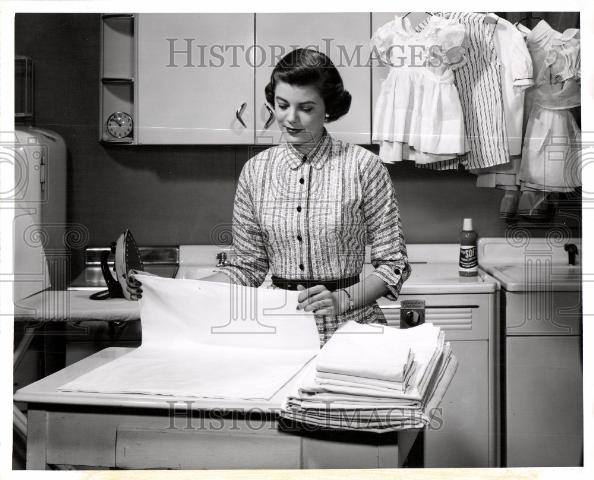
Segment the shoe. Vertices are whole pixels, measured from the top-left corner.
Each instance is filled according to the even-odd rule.
[[[522,192],[518,207],[518,214],[526,218],[536,220],[546,220],[550,215],[550,209],[547,192],[526,190]]]
[[[515,217],[517,213],[521,194],[520,190],[507,190],[505,194],[501,201],[500,206],[500,218],[507,220],[509,220]]]

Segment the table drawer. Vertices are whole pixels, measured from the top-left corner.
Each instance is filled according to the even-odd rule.
[[[288,435],[270,430],[250,432],[179,430],[154,429],[122,425],[117,428],[116,449],[116,468],[137,469],[255,469],[263,468],[274,469],[297,469],[301,467],[301,437]]]

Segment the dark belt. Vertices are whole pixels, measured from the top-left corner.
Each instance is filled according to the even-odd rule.
[[[359,282],[359,275],[340,279],[330,280],[292,280],[280,278],[281,277],[272,276],[272,282],[276,287],[288,290],[297,290],[297,285],[301,285],[308,288],[318,285],[324,285],[329,291],[333,291],[351,286]]]

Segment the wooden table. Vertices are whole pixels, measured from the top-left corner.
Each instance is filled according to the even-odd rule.
[[[100,394],[57,391],[60,386],[99,366],[127,353],[133,349],[112,347],[101,351],[16,392],[14,399],[28,404],[27,469],[47,469],[51,464],[87,467],[145,469],[232,469],[367,468],[393,468],[402,466],[409,455],[416,458],[423,455],[418,450],[422,442],[415,442],[420,430],[410,430],[380,434],[312,429],[279,420],[277,413],[289,387],[290,383],[268,401],[231,401],[130,394]]]

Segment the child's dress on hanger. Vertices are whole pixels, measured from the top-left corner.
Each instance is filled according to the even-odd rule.
[[[390,66],[389,74],[383,82],[376,102],[373,120],[373,142],[380,142],[380,156],[385,163],[392,163],[407,159],[423,164],[451,159],[467,151],[463,113],[457,88],[454,84],[452,68],[463,65],[467,58],[455,49],[463,44],[466,28],[457,20],[431,16],[422,32],[415,32],[407,18],[397,16],[394,20],[380,27],[372,37],[372,45],[382,61]]]
[[[536,190],[546,192],[570,192],[581,185],[581,163],[580,130],[570,110],[580,105],[580,42],[578,29],[568,29],[563,34],[554,30],[546,21],[541,20],[531,32],[521,25],[517,26],[527,35],[527,45],[533,60],[535,75],[535,86],[526,92],[525,112],[529,112],[525,133],[519,177],[523,190]]]
[[[525,93],[526,89],[534,85],[534,78],[532,60],[523,35],[512,23],[491,13],[491,18],[496,18],[497,22],[493,38],[497,55],[501,62],[501,88],[510,162],[486,168],[471,170],[471,173],[477,174],[477,187],[497,188],[515,192],[514,198],[519,198],[519,183],[517,176],[520,167],[523,136]]]

